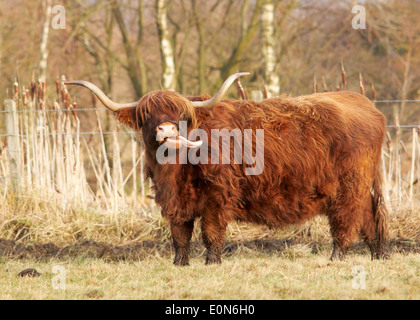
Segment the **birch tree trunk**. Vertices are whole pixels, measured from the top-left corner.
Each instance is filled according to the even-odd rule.
[[[262,6],[261,17],[262,50],[263,59],[264,65],[264,79],[268,93],[268,97],[275,96],[279,95],[280,92],[279,77],[276,72],[276,57],[275,50],[274,27],[274,5],[272,0],[265,0]]]
[[[156,20],[159,34],[161,56],[162,58],[162,86],[164,89],[175,90],[176,78],[176,74],[173,49],[170,40],[167,19],[167,0],[156,0],[156,11],[157,16]]]
[[[44,82],[46,81],[47,60],[48,58],[48,50],[47,46],[49,33],[49,26],[51,14],[51,0],[45,0],[46,12],[45,21],[43,27],[42,37],[40,49],[41,55],[40,63],[39,64],[40,76],[40,80]]]

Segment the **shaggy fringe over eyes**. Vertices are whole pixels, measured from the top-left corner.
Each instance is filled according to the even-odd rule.
[[[184,97],[177,92],[157,90],[149,93],[142,97],[138,105],[136,112],[136,123],[145,123],[150,118],[152,114],[172,114],[178,116],[180,120],[187,120],[190,125],[195,129],[197,126],[197,120],[194,106]]]

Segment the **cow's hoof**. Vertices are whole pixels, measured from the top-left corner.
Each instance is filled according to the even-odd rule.
[[[214,257],[207,257],[206,260],[205,264],[208,265],[216,265],[216,264],[220,265],[222,262],[220,257],[216,257],[212,256]]]
[[[180,258],[176,256],[174,261],[174,265],[179,266],[189,266],[189,259],[184,257],[182,258]]]
[[[177,266],[189,266],[189,262],[188,261],[184,262],[186,261],[174,261],[174,262],[173,264]]]
[[[346,254],[341,251],[342,250],[334,250],[331,255],[330,260],[333,261],[341,261],[345,260]]]

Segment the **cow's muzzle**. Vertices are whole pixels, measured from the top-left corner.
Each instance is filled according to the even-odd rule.
[[[169,122],[165,122],[156,127],[156,140],[161,144],[165,144],[165,146],[171,149],[178,149],[183,146],[190,148],[196,148],[202,145],[203,141],[191,141],[179,135],[179,132],[175,124]]]

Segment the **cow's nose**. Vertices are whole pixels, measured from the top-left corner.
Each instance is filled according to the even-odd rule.
[[[156,128],[156,140],[159,141],[164,141],[165,138],[171,137],[178,136],[177,126],[171,123],[164,123],[159,125]]]
[[[169,130],[170,131],[174,131],[175,129],[175,125],[161,125],[163,126],[158,126],[159,131],[165,131]]]

